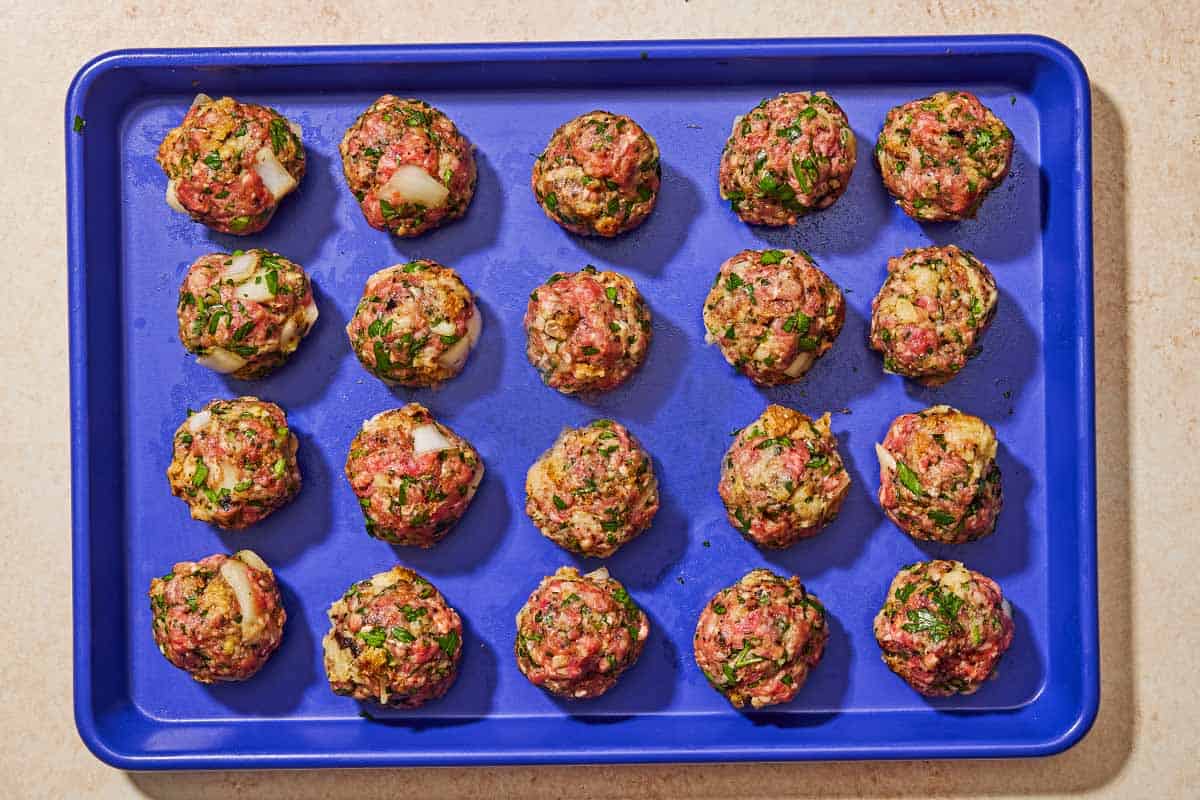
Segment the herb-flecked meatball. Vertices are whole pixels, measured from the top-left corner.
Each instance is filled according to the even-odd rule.
[[[845,317],[845,302],[840,289],[815,263],[806,252],[792,250],[745,250],[724,262],[706,299],[703,311],[707,342],[718,344],[727,362],[759,385],[772,386],[799,381],[823,353],[831,349],[842,328]]]
[[[783,93],[774,98],[765,99],[749,112],[736,118],[721,157],[719,179],[721,197],[729,202],[733,211],[746,223],[776,226],[795,224],[798,217],[831,206],[846,190],[856,163],[856,139],[844,111],[827,93],[818,91]]]
[[[970,542],[990,534],[994,529],[1002,504],[1001,474],[995,460],[998,445],[993,429],[981,419],[945,405],[937,405],[918,413],[901,415],[893,421],[882,444],[875,445],[880,467],[879,502],[888,518],[914,539],[949,543]]]
[[[324,663],[331,689],[338,694],[393,707],[414,708],[444,696],[456,679],[462,648],[463,629],[460,617],[431,583],[410,569],[398,566],[353,584],[327,611],[331,626],[323,641]]]
[[[655,140],[630,117],[597,110],[576,117],[557,129],[543,152],[535,161],[532,173],[532,187],[538,204],[549,217],[565,229],[576,234],[612,237],[636,228],[648,217],[656,204],[661,178],[659,151]]]
[[[309,278],[302,267],[274,252],[262,248],[230,253],[213,253],[201,257],[191,265],[181,285],[177,310],[180,340],[186,349],[197,356],[197,363],[215,371],[245,380],[263,377],[284,364],[292,355],[318,318],[318,312]]]
[[[374,228],[403,237],[416,236],[462,216],[473,198],[477,180],[477,169],[471,145],[448,116],[424,101],[382,95],[347,130],[339,147],[345,178],[367,221]]]
[[[172,208],[221,233],[248,235],[265,229],[282,199],[295,190],[306,171],[306,160],[299,127],[269,107],[239,102],[228,96],[218,100],[199,93],[180,125],[169,132],[158,149],[157,160],[168,178],[166,201]]]
[[[919,221],[958,221],[974,217],[985,196],[1003,181],[1010,167],[1013,151],[1013,137],[1008,127],[972,93],[960,91],[944,91],[891,108],[888,113],[876,144],[875,155],[884,183],[906,214]]]
[[[764,548],[784,548],[816,534],[837,516],[851,482],[839,453],[836,439],[830,431],[830,416],[828,412],[815,420],[784,406],[770,404],[760,417],[736,433],[734,441],[723,458],[718,492],[726,508],[728,520],[748,540]]]
[[[555,574],[544,579],[517,614],[515,650],[518,667],[530,682],[555,695],[570,699],[587,699],[600,696],[613,687],[624,671],[639,659],[650,630],[648,618],[620,583],[603,568],[582,575],[573,567],[562,567]]]
[[[470,291],[454,270],[427,259],[420,259],[378,271],[367,280],[363,295],[346,329],[353,350],[364,367],[386,383],[415,387],[432,387],[459,374],[481,333],[482,319]]]
[[[903,255],[889,260],[887,278],[873,301],[870,334],[870,346],[883,354],[883,364],[886,371],[914,378],[926,386],[940,386],[955,376],[981,349],[980,340],[995,315],[998,299],[997,283],[988,268],[971,253],[950,245],[907,250]]]
[[[890,585],[885,602],[874,622],[874,633],[888,667],[924,696],[941,696],[974,693],[984,681],[993,675],[999,660],[1013,642],[1014,626],[1010,605],[994,581],[956,561],[936,560],[909,565],[901,569]]]
[[[748,705],[755,709],[792,701],[803,685],[811,669],[820,661],[828,638],[826,611],[815,595],[808,592],[797,577],[784,578],[765,569],[754,569],[735,584],[718,592],[708,603],[699,617],[693,641],[696,662],[710,684],[738,709]]]
[[[155,641],[160,651],[173,665],[188,672],[196,681],[207,684],[217,681],[241,681],[253,676],[276,650],[281,642],[286,617],[274,573],[254,551],[243,550],[231,556],[215,554],[196,562],[179,562],[166,574],[151,581],[149,593]]]
[[[582,428],[566,428],[550,448],[529,469],[526,482],[527,513],[544,535],[567,550],[586,556],[605,558],[649,527],[659,507],[658,485],[651,458],[634,436],[621,424],[609,419],[599,419]]]
[[[212,400],[200,411],[191,413],[174,434],[172,460],[166,473],[173,493],[186,502],[194,519],[211,523],[223,529],[243,529],[261,520],[293,499],[301,487],[301,476],[297,460],[298,440],[289,429],[285,412],[276,404],[253,397],[242,397],[231,400]]]
[[[604,392],[616,388],[634,373],[644,360],[652,335],[651,314],[633,280],[617,273],[597,270],[591,265],[576,273],[557,272],[531,293],[523,323],[527,338],[527,357],[547,385],[565,394]]]
[[[352,443],[345,467],[345,475],[358,498],[369,535],[390,543],[428,548],[440,541],[464,515],[484,475],[484,463],[470,443],[436,420],[424,406],[411,402],[403,407],[380,413],[366,421]]]

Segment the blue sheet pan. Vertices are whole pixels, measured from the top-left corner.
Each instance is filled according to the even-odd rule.
[[[1084,69],[1072,52],[1047,38],[1008,37],[128,51],[99,56],[76,75],[66,103],[72,404],[75,714],[83,740],[101,760],[128,769],[1032,756],[1060,752],[1085,734],[1099,705],[1094,490],[1089,93]],[[663,506],[652,529],[605,562],[649,613],[654,628],[640,662],[602,699],[576,704],[559,703],[523,679],[512,658],[514,614],[539,579],[563,564],[599,565],[569,556],[539,534],[524,514],[524,472],[561,429],[602,415],[623,420],[655,456]],[[432,579],[465,619],[461,678],[445,698],[418,710],[362,717],[357,703],[330,693],[320,660],[326,608],[350,583],[400,562]],[[304,127],[309,173],[264,233],[244,239],[212,233],[168,209],[154,152],[198,91],[272,105]],[[847,293],[848,319],[836,347],[794,387],[758,390],[704,343],[700,306],[720,262],[744,247],[804,247]],[[1016,638],[995,679],[973,696],[926,700],[912,691],[881,663],[870,625],[899,566],[929,557],[954,557],[997,579],[1015,607]],[[465,219],[417,239],[399,241],[367,227],[341,176],[336,144],[356,116],[384,91],[423,98],[446,111],[478,148],[478,193]],[[173,303],[185,268],[202,253],[248,246],[272,247],[307,267],[314,280],[322,317],[289,366],[259,383],[229,381],[194,364],[178,343]],[[733,117],[780,90],[828,89],[845,108],[858,138],[858,165],[846,195],[833,207],[785,229],[750,228],[737,220],[717,194],[716,166]],[[886,522],[876,502],[877,466],[872,447],[896,415],[940,402],[980,415],[998,430],[1006,503],[994,536],[960,547],[919,545]],[[488,473],[464,522],[435,550],[398,549],[368,537],[342,469],[349,443],[364,417],[417,399],[477,446]],[[154,647],[146,592],[150,579],[175,562],[245,547],[256,549],[277,571],[289,617],[282,647],[259,675],[244,684],[204,687],[169,665]],[[826,531],[783,552],[760,552],[728,526],[715,487],[729,432],[757,416],[768,402],[786,403],[814,415],[830,409],[853,483],[841,515]],[[798,576],[829,605],[833,629],[824,659],[794,702],[758,713],[738,713],[708,686],[691,658],[695,619],[709,596],[758,565]],[[1012,127],[1017,145],[1011,174],[973,222],[917,225],[891,203],[872,164],[871,149],[888,107],[945,88],[973,90]],[[892,254],[930,243],[955,243],[977,252],[999,279],[1000,305],[982,355],[948,386],[929,390],[885,373],[865,342],[870,303]],[[252,393],[283,405],[299,438],[304,487],[296,501],[245,533],[226,533],[193,521],[164,479],[172,433],[187,411],[211,399]],[[358,366],[343,331],[369,273],[419,255],[454,266],[479,296],[485,332],[463,375],[436,391],[390,390]],[[529,291],[551,273],[593,263],[634,277],[654,313],[654,341],[643,369],[620,390],[591,401],[565,397],[543,386],[525,358],[521,321]],[[658,208],[643,227],[614,241],[584,240],[546,220],[528,188],[531,162],[560,122],[597,106],[631,115],[658,139],[664,181]]]

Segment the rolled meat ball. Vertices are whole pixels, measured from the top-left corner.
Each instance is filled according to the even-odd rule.
[[[345,474],[360,504],[368,533],[373,537],[395,544],[429,548],[444,538],[465,513],[475,495],[484,473],[484,465],[478,453],[469,442],[435,419],[425,406],[410,402],[403,407],[379,413],[365,422],[353,441],[345,465]]]
[[[829,635],[825,607],[796,577],[784,578],[765,569],[756,569],[749,572],[737,583],[718,592],[701,611],[693,641],[695,661],[712,687],[725,696],[736,709],[748,706],[756,710],[793,700],[822,656]]]
[[[188,504],[192,518],[226,529],[242,529],[260,521],[293,499],[301,487],[301,476],[297,459],[298,440],[289,428],[285,412],[276,404],[248,396],[230,400],[213,399],[201,411],[191,412],[173,436],[173,452],[167,475],[173,493]]]
[[[243,549],[231,556],[215,554],[196,562],[179,562],[167,573],[152,580],[149,593],[154,639],[160,651],[171,664],[187,672],[199,683],[246,680],[258,672],[280,645],[286,617],[274,573],[257,554]]]
[[[542,153],[535,161],[531,181],[536,200],[547,216],[574,234],[613,237],[636,228],[648,218],[656,203],[661,181],[659,151],[655,140],[630,117],[597,110],[576,117],[558,128]]]
[[[392,707],[415,708],[445,695],[457,678],[463,643],[463,630],[460,616],[429,581],[410,569],[398,566],[351,585],[344,595],[327,610],[331,628],[323,639],[324,664],[331,689],[337,694]]]
[[[471,145],[448,116],[438,109],[419,99],[404,99],[388,94],[380,97],[363,112],[346,132],[339,147],[345,179],[367,222],[374,228],[402,237],[417,236],[463,216],[474,197],[477,180],[477,168]]]
[[[1002,504],[1001,473],[995,461],[998,445],[994,430],[981,419],[945,405],[937,405],[918,413],[901,415],[893,421],[882,443],[875,445],[880,467],[879,502],[885,514],[904,532],[916,539],[952,544],[974,541],[993,532]]]
[[[908,565],[900,570],[889,587],[885,602],[874,621],[874,632],[885,664],[919,693],[928,696],[944,696],[975,693],[984,681],[994,676],[998,663],[1013,642],[1014,630],[1011,607],[994,581],[957,561],[935,560]]]
[[[469,289],[454,270],[426,258],[379,270],[368,279],[361,299],[346,329],[353,350],[363,367],[386,383],[415,387],[431,387],[453,378],[461,372],[482,331],[482,318]]]
[[[180,340],[186,349],[197,356],[197,363],[212,370],[244,380],[264,377],[287,362],[314,325],[319,315],[309,278],[302,267],[274,252],[262,249],[203,255],[191,265],[180,288],[177,310]]]
[[[814,536],[838,514],[849,488],[850,480],[830,429],[830,416],[828,412],[815,420],[785,406],[771,405],[757,419],[739,431],[723,459],[718,490],[726,509],[729,522],[749,541],[761,547],[772,549],[785,548],[804,538]]]
[[[610,690],[626,670],[638,660],[650,631],[648,618],[620,583],[602,568],[582,576],[574,567],[563,567],[541,582],[518,613],[515,650],[518,667],[531,683],[557,696],[573,700],[596,698]]]
[[[168,178],[166,201],[171,208],[216,231],[236,235],[250,235],[266,228],[283,198],[297,188],[307,169],[300,127],[269,107],[240,102],[228,96],[217,100],[199,93],[179,126],[168,132],[157,152],[156,159]]]

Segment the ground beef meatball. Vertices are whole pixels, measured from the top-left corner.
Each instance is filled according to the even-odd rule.
[[[886,187],[909,216],[919,221],[957,221],[974,217],[985,196],[1002,182],[1009,169],[1013,152],[1013,137],[1008,127],[972,93],[948,90],[895,107],[888,112],[875,149],[877,162]]]
[[[282,199],[296,188],[306,172],[306,160],[299,127],[271,108],[239,102],[227,96],[218,101],[199,93],[180,126],[169,132],[158,149],[157,161],[168,177],[166,201],[172,208],[221,233],[248,235],[265,229]]]
[[[798,381],[824,353],[832,347],[843,326],[845,315],[845,302],[840,290],[804,251],[780,250],[744,250],[723,263],[705,302],[703,313],[707,343],[717,343],[728,362],[759,385],[771,386]]]
[[[355,313],[346,328],[353,350],[365,368],[387,383],[415,387],[430,387],[455,377],[463,368],[482,331],[482,319],[470,291],[454,270],[426,258],[379,270],[369,278]]]
[[[565,394],[604,392],[616,388],[634,373],[644,360],[652,335],[650,312],[632,280],[615,272],[601,271],[590,265],[576,273],[557,272],[531,293],[523,323],[527,337],[527,357],[547,385]]]
[[[380,413],[366,421],[352,443],[345,467],[345,474],[360,503],[369,535],[391,543],[429,548],[440,541],[465,513],[475,494],[484,473],[483,462],[471,444],[435,419],[426,408],[416,402],[403,407]]]
[[[462,216],[473,198],[477,180],[477,170],[471,145],[447,115],[421,100],[384,95],[375,101],[346,132],[339,147],[345,178],[371,227],[403,237],[416,236]]]
[[[212,400],[199,412],[192,412],[174,434],[172,460],[167,470],[167,476],[173,493],[189,504],[192,518],[226,529],[243,529],[261,520],[291,500],[300,490],[301,477],[297,459],[298,439],[289,429],[285,413],[278,405],[251,396],[230,400]]]
[[[264,377],[287,361],[319,317],[309,278],[301,266],[268,249],[206,254],[191,265],[180,288],[177,311],[180,341],[202,366],[245,380]]]
[[[636,228],[648,217],[656,204],[661,178],[659,151],[655,140],[629,117],[596,110],[574,118],[557,129],[543,152],[535,161],[532,176],[532,187],[536,200],[546,214],[566,230],[576,234],[612,237]]]
[[[651,458],[638,441],[623,425],[608,419],[599,419],[582,428],[567,428],[529,470],[526,481],[527,513],[544,535],[567,550],[581,555],[605,558],[649,527],[659,507],[658,485]]]
[[[936,696],[974,693],[984,680],[992,676],[1000,658],[1012,643],[1014,632],[1011,608],[994,581],[957,561],[935,560],[904,566],[892,581],[884,604],[874,621],[874,633],[887,666],[923,695]]]
[[[845,192],[856,164],[856,139],[843,109],[825,92],[792,92],[765,99],[747,114],[735,118],[731,134],[723,150],[719,173],[720,193],[742,220],[751,224],[778,226],[795,224],[797,217],[829,207]]]
[[[956,375],[981,350],[980,340],[995,315],[998,298],[997,284],[988,268],[971,253],[951,245],[910,250],[888,261],[888,276],[872,304],[870,346],[883,354],[885,371],[914,378],[926,386],[942,385]]]
[[[254,551],[242,550],[231,556],[215,554],[196,562],[179,562],[168,573],[151,581],[149,593],[155,642],[162,653],[173,665],[190,673],[196,681],[208,684],[217,681],[242,681],[254,675],[276,650],[281,642],[286,617],[274,573]]]
[[[762,547],[774,549],[788,547],[803,538],[811,537],[836,517],[851,483],[837,447],[837,441],[830,431],[830,416],[828,412],[816,420],[784,406],[770,404],[759,418],[735,434],[735,440],[724,456],[718,488],[730,522],[748,540]]]
[[[815,595],[809,594],[797,577],[784,578],[765,569],[754,569],[737,583],[717,593],[703,610],[698,621],[693,642],[696,662],[711,685],[737,708],[749,705],[754,709],[791,701],[805,682],[810,671],[821,659],[828,637],[826,611]]]
[[[456,679],[462,648],[463,629],[460,617],[431,583],[410,569],[398,566],[353,584],[327,611],[331,626],[323,641],[324,665],[333,692],[362,701],[371,700],[385,706],[414,708],[444,696]]]
[[[937,405],[919,413],[902,415],[893,421],[882,444],[875,445],[880,467],[879,501],[885,513],[897,526],[916,539],[953,544],[973,541],[993,532],[1002,504],[1001,475],[995,461],[997,442],[993,429],[981,419],[945,405]]]
[[[650,630],[649,619],[620,583],[602,568],[582,576],[574,567],[562,567],[555,574],[544,579],[517,614],[515,650],[518,667],[530,682],[558,696],[570,699],[588,699],[598,697],[612,688],[625,670],[633,666],[641,654]]]

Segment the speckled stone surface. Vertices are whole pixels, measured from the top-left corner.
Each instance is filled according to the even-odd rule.
[[[273,2],[211,6],[158,2],[1,2],[1,142],[5,156],[0,208],[5,307],[0,316],[0,366],[9,377],[0,396],[0,539],[7,565],[0,587],[5,645],[0,652],[0,794],[13,797],[204,797],[246,793],[287,797],[451,797],[592,798],[1060,796],[1187,798],[1200,786],[1195,727],[1200,695],[1192,666],[1200,641],[1200,592],[1191,580],[1200,552],[1189,518],[1200,506],[1192,480],[1200,465],[1200,201],[1200,5],[1184,2],[866,2],[836,6],[796,0],[733,3],[716,0],[580,3],[519,0],[471,3]],[[1099,719],[1087,739],[1064,755],[1040,761],[767,765],[128,775],[101,765],[82,747],[71,720],[66,295],[61,113],[66,85],[80,64],[101,50],[156,46],[973,33],[1033,31],[1061,39],[1079,54],[1091,74],[1094,110],[1097,399],[1103,700]]]

